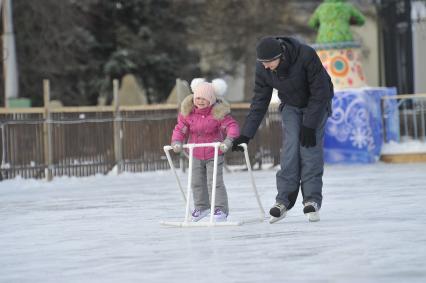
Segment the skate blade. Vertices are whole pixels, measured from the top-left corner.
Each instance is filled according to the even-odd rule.
[[[305,214],[308,218],[310,222],[315,222],[320,221],[320,219],[319,212],[312,212]]]
[[[286,214],[286,212],[284,212],[283,215],[279,216],[281,217],[277,217],[271,216],[271,217],[269,221],[270,224],[272,224],[284,218],[285,218]]]

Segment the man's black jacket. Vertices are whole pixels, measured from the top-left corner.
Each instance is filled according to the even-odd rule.
[[[273,71],[264,68],[263,64],[257,61],[256,68],[254,95],[246,121],[241,133],[246,136],[252,138],[257,130],[268,108],[272,95],[273,88],[278,89],[278,95],[281,101],[281,109],[284,104],[306,109],[303,119],[303,125],[310,128],[316,128],[325,109],[330,112],[330,102],[333,96],[333,86],[330,77],[321,62],[316,52],[312,47],[300,43],[295,39],[287,37],[276,37],[280,40],[284,52],[280,64],[277,69]]]

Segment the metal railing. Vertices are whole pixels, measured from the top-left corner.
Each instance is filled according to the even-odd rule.
[[[384,126],[384,142],[394,141],[397,142],[403,142],[407,140],[426,142],[426,94],[416,94],[414,95],[408,95],[386,96],[382,97],[382,115]],[[391,127],[394,131],[390,131]]]

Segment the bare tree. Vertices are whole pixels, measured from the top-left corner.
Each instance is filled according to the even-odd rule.
[[[201,47],[202,57],[206,62],[208,69],[203,71],[207,73],[214,73],[223,72],[231,74],[235,72],[237,66],[241,64],[245,66],[245,75],[244,100],[249,101],[252,95],[254,70],[255,64],[255,46],[258,39],[263,36],[268,35],[294,35],[300,32],[304,33],[309,32],[306,27],[306,23],[295,20],[294,12],[293,8],[296,3],[284,0],[236,0],[230,1],[210,0],[208,1],[201,1],[198,6],[198,15],[196,23],[192,24],[190,30],[191,40],[197,43]],[[298,9],[298,13],[304,10]]]

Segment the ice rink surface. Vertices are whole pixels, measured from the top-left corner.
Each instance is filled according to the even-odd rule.
[[[372,165],[326,165],[324,179],[324,198],[320,222],[310,224],[303,214],[300,194],[295,206],[284,220],[272,225],[267,222],[231,227],[172,228],[159,225],[160,220],[179,221],[184,218],[184,203],[172,172],[168,171],[76,178],[56,178],[52,181],[15,179],[0,182],[0,282],[165,282],[169,283],[192,282],[426,282],[426,164],[396,165],[379,163]],[[225,173],[230,205],[230,221],[256,217],[260,213],[252,191],[248,172]],[[257,187],[266,212],[273,205],[276,192],[275,169],[254,172]],[[185,186],[187,176],[181,173],[181,180]]]

